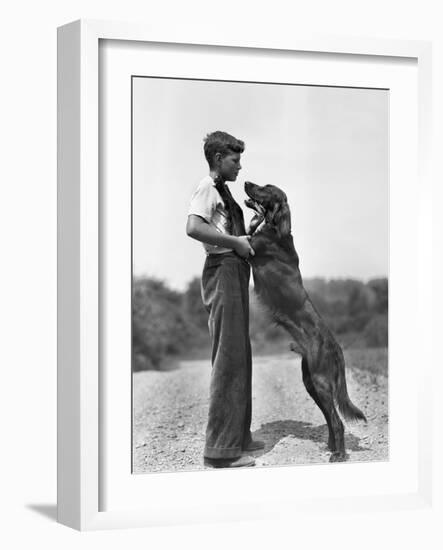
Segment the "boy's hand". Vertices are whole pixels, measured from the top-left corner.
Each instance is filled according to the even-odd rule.
[[[255,253],[252,247],[250,246],[249,241],[251,237],[244,235],[246,236],[241,236],[237,237],[237,241],[235,246],[235,250],[237,254],[241,257],[245,259],[247,259],[250,255],[254,257]]]

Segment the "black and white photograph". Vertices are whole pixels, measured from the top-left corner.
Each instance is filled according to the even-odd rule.
[[[443,53],[441,2],[275,1],[271,3],[229,1],[214,5],[199,0],[155,2],[22,2],[4,4],[2,122],[4,136],[2,213],[3,257],[3,409],[2,548],[44,550],[147,548],[162,550],[264,550],[300,548],[310,550],[438,549],[443,547],[443,401],[438,393],[443,384],[439,341],[443,330],[443,224],[442,207]]]
[[[389,460],[388,329],[389,249],[389,90],[275,83],[163,78],[140,75],[132,78],[132,474],[253,467],[271,467],[339,462],[377,462]]]

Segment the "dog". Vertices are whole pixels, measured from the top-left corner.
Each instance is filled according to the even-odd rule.
[[[248,259],[252,268],[255,290],[259,299],[270,311],[276,323],[282,326],[292,336],[291,350],[302,355],[302,375],[305,388],[325,417],[329,432],[328,445],[331,452],[330,462],[339,462],[347,460],[348,456],[345,449],[344,428],[338,410],[346,420],[367,422],[364,413],[352,403],[348,394],[345,373],[345,363],[342,350],[332,333],[312,302],[304,287],[299,267],[299,258],[294,246],[291,230],[291,215],[286,195],[282,190],[273,185],[260,186],[250,182],[245,182],[244,188],[248,198],[245,202],[246,206],[254,210],[255,214],[249,227],[250,243],[256,254]]]

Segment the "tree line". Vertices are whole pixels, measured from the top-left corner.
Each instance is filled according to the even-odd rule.
[[[190,281],[186,289],[182,292],[169,288],[164,281],[149,277],[141,277],[133,279],[132,298],[132,324],[133,370],[160,369],[165,360],[185,354],[191,356],[208,349],[210,344],[207,322],[208,315],[201,301],[200,288],[200,279],[197,277]],[[335,279],[313,278],[304,280],[304,285],[314,304],[325,319],[341,344],[345,347],[386,347],[388,343],[388,278],[372,279],[366,283],[353,279]],[[265,352],[277,348],[281,344],[289,342],[290,337],[270,319],[268,312],[260,305],[251,287],[250,298],[250,334],[254,352]]]

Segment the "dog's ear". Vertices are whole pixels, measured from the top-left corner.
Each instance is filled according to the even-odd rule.
[[[278,202],[275,202],[273,206],[272,210],[268,210],[266,214],[266,218],[268,223],[275,224],[275,217],[281,206],[282,205]]]
[[[284,202],[275,205],[271,216],[271,220],[276,227],[280,237],[283,237],[289,235],[291,231],[291,218],[289,206],[286,200]]]

